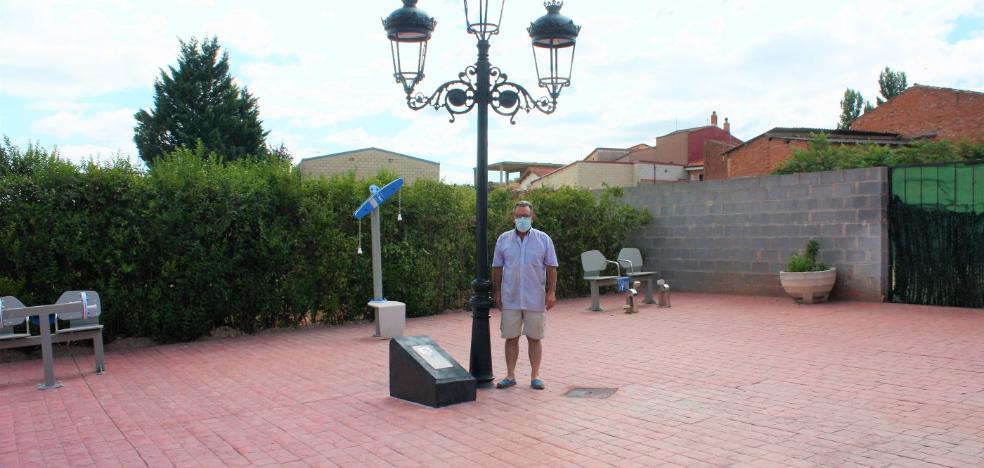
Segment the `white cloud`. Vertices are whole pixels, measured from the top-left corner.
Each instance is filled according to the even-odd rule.
[[[108,110],[72,111],[63,111],[46,116],[31,124],[33,134],[47,136],[42,141],[93,141],[102,143],[63,144],[58,146],[60,154],[67,159],[75,161],[82,161],[92,157],[98,161],[114,159],[118,155],[133,159],[137,153],[132,138],[132,130],[135,124],[133,117],[134,109],[109,109]]]
[[[65,111],[56,113],[43,118],[32,124],[31,130],[53,136],[60,140],[72,138],[78,136],[87,136],[105,140],[118,139],[133,129],[135,122],[133,116],[135,112],[133,109],[112,109],[104,111],[98,111],[89,113],[74,111]]]

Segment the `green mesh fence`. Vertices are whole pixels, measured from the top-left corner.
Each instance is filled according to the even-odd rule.
[[[984,161],[925,166],[891,168],[890,238],[891,250],[891,299],[896,302],[967,307],[984,307]]]

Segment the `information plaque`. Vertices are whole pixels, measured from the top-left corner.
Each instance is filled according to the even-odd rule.
[[[427,336],[403,336],[390,339],[390,396],[432,407],[439,407],[476,400],[477,380],[458,364],[450,355]]]
[[[448,360],[438,353],[434,347],[429,345],[418,345],[411,348],[419,355],[434,369],[444,369],[453,367],[453,364]]]

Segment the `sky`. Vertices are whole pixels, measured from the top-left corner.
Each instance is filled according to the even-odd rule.
[[[259,100],[260,114],[272,145],[285,144],[295,160],[373,146],[441,163],[441,178],[450,183],[471,183],[476,157],[477,118],[474,112],[449,123],[446,111],[408,109],[402,88],[394,82],[389,43],[380,20],[402,4],[399,0],[237,1],[206,0],[132,1],[0,0],[0,133],[22,148],[30,141],[58,150],[65,159],[104,161],[120,156],[139,161],[133,140],[134,112],[153,107],[153,84],[161,70],[176,64],[180,39],[216,36],[229,55],[232,75]],[[521,113],[514,124],[494,113],[490,115],[489,160],[567,163],[582,159],[597,147],[627,148],[679,129],[706,125],[712,111],[730,120],[732,133],[746,141],[774,127],[834,128],[840,114],[839,102],[848,87],[859,90],[873,104],[878,93],[877,74],[887,66],[906,73],[910,83],[984,91],[984,0],[883,0],[811,2],[752,0],[696,0],[681,2],[646,0],[567,0],[561,12],[583,27],[577,45],[571,86],[563,91],[555,114]],[[462,1],[420,0],[418,6],[439,21],[429,47],[424,80],[417,89],[428,94],[476,61],[475,39],[466,33]],[[506,0],[500,34],[491,39],[490,60],[513,80],[540,97],[526,26],[546,12],[540,0]]]

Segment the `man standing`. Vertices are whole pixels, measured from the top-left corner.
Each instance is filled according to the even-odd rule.
[[[502,311],[500,330],[505,341],[505,352],[507,367],[507,376],[497,383],[497,388],[507,388],[516,384],[515,369],[519,352],[519,337],[522,333],[527,336],[531,369],[531,387],[540,390],[545,389],[545,383],[538,377],[542,353],[542,340],[545,333],[545,310],[551,309],[556,301],[555,295],[558,262],[552,240],[545,232],[531,228],[535,218],[531,204],[526,201],[520,201],[514,206],[513,217],[515,228],[500,235],[496,242],[492,266],[492,275],[496,306]]]

